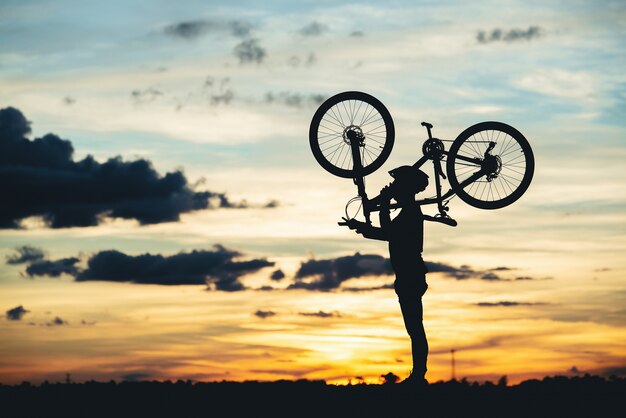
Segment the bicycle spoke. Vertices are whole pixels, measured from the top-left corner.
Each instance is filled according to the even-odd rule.
[[[375,108],[368,104],[369,107],[371,107],[368,112],[364,113],[364,115],[359,124],[359,126],[363,126],[364,121],[366,121],[375,110]]]
[[[468,143],[469,142],[469,147],[471,147],[474,152],[479,158],[483,156],[482,155],[474,146],[472,142],[467,141],[464,144],[464,145]],[[475,135],[471,136],[474,137]]]
[[[340,128],[342,130],[340,131],[333,131],[338,133],[341,132],[342,134],[344,127],[331,120],[323,120],[324,123],[330,123]],[[333,129],[329,127],[324,125],[320,122],[320,127],[327,129]]]
[[[334,149],[335,151],[345,143],[341,142],[340,143],[332,145],[326,148],[321,150],[322,152],[326,151],[330,149]]]
[[[525,174],[523,172],[519,172],[510,168],[511,167],[503,167],[502,169],[504,170],[505,169],[509,170],[513,172],[522,176]]]
[[[338,119],[342,127],[342,131],[344,129],[346,125],[341,115],[341,111],[338,105],[334,106],[330,109],[333,113]],[[336,108],[337,113],[335,113],[335,106],[337,109]]]

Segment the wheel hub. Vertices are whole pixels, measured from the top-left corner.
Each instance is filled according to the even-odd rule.
[[[356,125],[348,125],[344,130],[342,136],[345,143],[349,145],[351,144],[351,140],[358,140],[360,146],[363,146],[365,138],[361,128]]]
[[[500,156],[495,155],[486,154],[484,159],[482,163],[482,170],[486,172],[486,179],[490,182],[496,178],[497,178],[501,171],[502,167],[502,162]]]

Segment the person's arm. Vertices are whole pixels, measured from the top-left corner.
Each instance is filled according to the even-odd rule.
[[[388,186],[384,186],[379,195],[380,202],[379,215],[379,221],[382,229],[386,230],[390,227],[391,223],[390,214],[390,202],[391,198]]]

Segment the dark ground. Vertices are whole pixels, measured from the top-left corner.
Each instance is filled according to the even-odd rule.
[[[83,384],[65,383],[24,384],[12,386],[0,385],[0,417],[162,417],[232,417],[236,416],[269,417],[282,416],[371,417],[483,417],[487,416],[500,417],[516,416],[531,417],[626,417],[626,379],[614,377],[607,379],[589,375],[582,377],[549,377],[542,380],[529,380],[513,387],[489,383],[481,384],[455,381],[434,383],[424,387],[413,387],[400,384],[333,386],[321,381],[233,382],[200,383],[182,382],[88,382]]]

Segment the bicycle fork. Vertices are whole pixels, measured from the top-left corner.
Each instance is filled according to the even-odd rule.
[[[360,148],[364,145],[364,140],[365,138],[362,133],[353,130],[349,130],[346,135],[346,136],[350,142],[353,162],[353,170],[355,174],[353,181],[357,188],[358,194],[361,198],[363,211],[366,223],[371,224],[369,203],[365,189],[364,178],[362,174],[363,169],[360,152]]]
[[[424,144],[422,149],[423,157],[414,164],[414,168],[418,168],[425,163],[429,159],[433,161],[435,177],[436,194],[437,198],[436,198],[439,214],[443,217],[447,217],[448,206],[444,206],[442,201],[441,184],[440,176],[444,179],[447,178],[442,169],[441,164],[441,160],[444,154],[445,149],[441,140],[433,137],[431,131],[433,125],[427,122],[423,122],[420,124],[427,129],[428,137]]]

